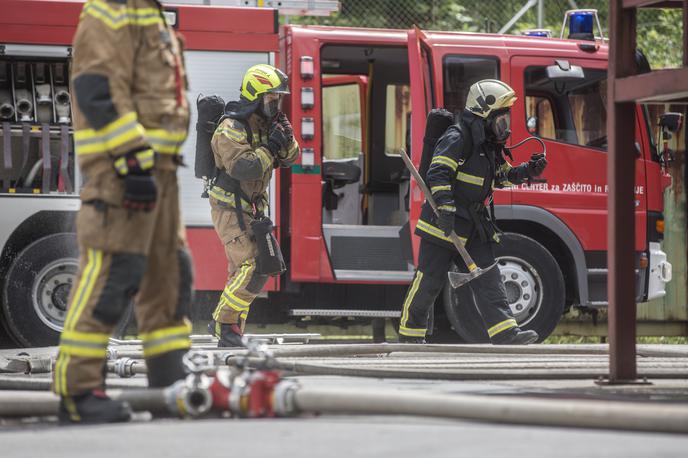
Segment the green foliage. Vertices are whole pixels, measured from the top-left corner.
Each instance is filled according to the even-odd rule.
[[[416,25],[424,29],[454,31],[495,33],[514,16],[527,1],[524,0],[340,0],[341,11],[329,17],[289,17],[290,23],[362,27],[407,29]],[[677,9],[644,9],[638,13],[638,45],[645,53],[653,68],[673,67],[681,65],[682,53],[682,39],[681,12]],[[545,0],[543,26],[552,30],[554,36],[559,36],[565,11],[571,8],[570,2],[563,0]],[[607,26],[608,0],[576,0],[578,8],[594,8],[598,10],[601,24],[606,36]],[[537,26],[537,8],[531,8],[507,33],[516,34]]]

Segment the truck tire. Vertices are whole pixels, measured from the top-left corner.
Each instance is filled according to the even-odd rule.
[[[501,242],[495,246],[495,253],[503,282],[504,282],[510,307],[520,327],[525,330],[533,330],[538,333],[540,342],[547,338],[553,331],[562,317],[565,303],[565,287],[562,273],[555,259],[545,247],[531,238],[515,233],[505,233],[501,235]],[[464,341],[471,343],[488,343],[489,339],[471,291],[466,285],[454,291],[447,282],[444,291],[444,301],[447,318],[453,328]]]
[[[28,347],[57,345],[65,318],[70,288],[76,280],[78,266],[78,252],[76,235],[72,233],[59,233],[40,238],[22,250],[15,258],[9,269],[3,286],[2,309],[7,326],[13,338],[18,344]]]

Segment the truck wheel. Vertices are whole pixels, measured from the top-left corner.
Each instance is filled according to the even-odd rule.
[[[539,334],[539,341],[543,340],[551,334],[562,317],[565,303],[565,287],[562,273],[554,258],[546,248],[531,238],[516,233],[504,233],[501,237],[501,242],[495,246],[495,253],[511,310],[521,329],[534,330]],[[488,343],[489,339],[470,288],[466,286],[453,290],[447,282],[444,292],[444,301],[447,318],[454,329],[465,341],[472,343]]]
[[[27,347],[56,345],[65,319],[70,289],[76,280],[78,265],[78,252],[76,235],[72,233],[58,233],[41,238],[31,244],[17,255],[9,270],[4,283],[2,302],[2,309],[7,326],[17,343]]]

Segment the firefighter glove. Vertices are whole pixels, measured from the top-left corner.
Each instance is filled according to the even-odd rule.
[[[438,212],[437,223],[438,227],[442,230],[445,236],[447,236],[454,231],[455,219],[455,210],[451,210],[440,207]]]
[[[117,174],[122,178],[124,187],[123,207],[133,210],[151,211],[155,206],[157,198],[157,188],[151,173],[154,166],[155,156],[152,149],[148,148],[130,152],[118,158],[114,161],[114,167]]]
[[[533,154],[530,159],[528,163],[527,170],[529,177],[534,178],[540,176],[544,171],[548,163],[544,154],[540,153],[538,154]]]
[[[277,117],[277,121],[282,127],[290,143],[292,142],[294,137],[293,132],[293,128],[290,122],[287,117],[284,113],[280,111]]]
[[[275,122],[271,127],[267,147],[268,149],[276,159],[283,159],[286,151],[289,146],[290,142],[287,134],[279,123]]]

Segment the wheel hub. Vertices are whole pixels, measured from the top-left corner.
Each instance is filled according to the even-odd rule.
[[[78,263],[76,259],[65,258],[54,261],[42,269],[36,277],[32,293],[33,306],[39,319],[50,328],[59,332],[63,329],[68,303],[69,293],[73,284],[76,280],[76,275],[78,267]]]
[[[501,279],[504,285],[506,292],[507,300],[512,313],[520,326],[524,325],[530,321],[537,313],[540,307],[542,300],[542,280],[533,267],[522,259],[507,257],[498,258],[498,263]]]

